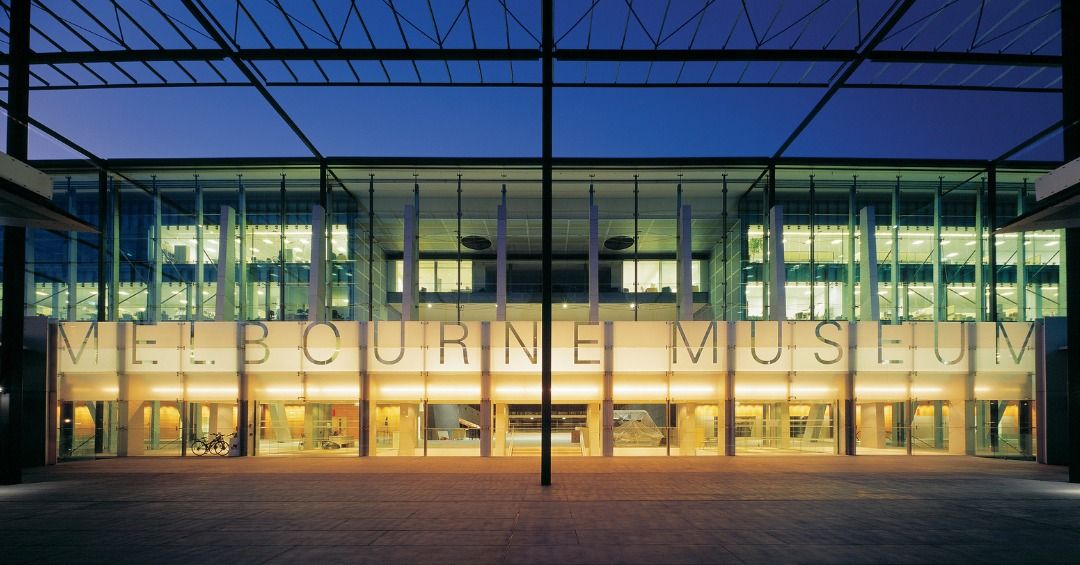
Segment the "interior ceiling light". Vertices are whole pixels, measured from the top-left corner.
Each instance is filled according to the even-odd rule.
[[[461,244],[468,249],[480,251],[491,247],[491,242],[488,238],[481,236],[472,235],[461,237]]]
[[[618,251],[627,249],[634,245],[634,238],[627,236],[613,236],[604,241],[604,247],[610,250]]]

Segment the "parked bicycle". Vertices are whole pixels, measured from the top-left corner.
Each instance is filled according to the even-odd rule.
[[[210,453],[220,456],[225,456],[229,454],[231,439],[236,437],[236,433],[230,434],[227,439],[222,433],[214,433],[209,436],[202,438],[193,439],[190,449],[192,453],[197,456],[201,456]]]

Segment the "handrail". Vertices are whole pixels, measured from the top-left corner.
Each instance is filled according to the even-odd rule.
[[[69,457],[73,456],[74,452],[78,450],[91,441],[95,439],[96,436],[89,436],[79,444],[67,450],[65,457]]]

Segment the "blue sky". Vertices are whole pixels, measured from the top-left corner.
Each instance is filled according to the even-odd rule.
[[[837,63],[581,63],[557,62],[557,82],[784,82],[793,86],[760,88],[558,88],[554,100],[554,151],[557,156],[651,157],[656,156],[771,156],[826,90],[819,86],[835,79]],[[877,85],[898,83],[1043,88],[1036,93],[842,88],[787,152],[786,156],[822,156],[991,159],[1061,118],[1060,72],[1056,67],[865,62],[848,82]],[[341,87],[269,86],[273,93],[325,156],[537,156],[540,152],[540,91],[531,87]],[[254,88],[233,87],[33,91],[31,115],[102,157],[308,156],[308,152]],[[676,0],[672,1],[556,0],[555,23],[557,49],[855,49],[867,40],[893,3],[886,0],[829,0],[821,2]],[[244,2],[252,17],[245,18],[232,2],[202,2],[233,49],[297,48],[442,48],[537,49],[540,4],[534,0],[447,0],[429,3],[425,0],[361,0],[362,21],[349,0],[319,0],[290,2]],[[1059,1],[994,2],[917,0],[876,49],[1050,55],[1060,53]],[[80,0],[99,16],[93,20],[68,0],[36,4],[31,18],[39,30],[70,51],[92,49],[69,31],[77,28],[98,50],[174,48],[217,46],[179,0],[158,0],[169,21],[144,2],[121,2],[153,39],[144,36],[106,0]],[[476,81],[533,82],[539,79],[538,63],[425,62],[354,62],[362,81]],[[354,77],[344,62],[294,62],[289,66],[265,60],[256,69],[269,82],[318,82],[326,72],[338,82]],[[151,83],[157,80],[147,66],[131,63],[121,68],[97,63],[94,69],[112,85],[127,83],[123,71]],[[70,150],[37,134],[31,138],[31,158],[70,158]],[[1062,154],[1060,134],[1017,157],[1056,161]],[[171,83],[186,81],[178,65],[157,62],[153,67]],[[206,63],[186,63],[199,82],[218,80]],[[87,69],[68,64],[67,70],[83,86],[96,82]],[[34,71],[56,86],[67,80],[42,64]],[[32,50],[57,50],[40,32],[33,33]],[[216,63],[229,80],[244,80],[230,62]]]
[[[540,150],[540,95],[535,88],[441,88],[375,87],[371,88],[277,88],[274,94],[326,156],[536,156]],[[554,152],[560,156],[770,156],[821,95],[821,89],[764,88],[656,89],[559,89],[554,98]],[[132,90],[34,92],[31,99],[31,115],[103,157],[276,156],[307,156],[307,151],[253,88],[159,89]],[[786,154],[790,156],[993,158],[1061,118],[1060,95],[890,90],[841,90]],[[71,156],[65,148],[40,136],[33,136],[31,158],[61,158]],[[1022,155],[1026,159],[1059,159],[1062,151],[1059,136]]]

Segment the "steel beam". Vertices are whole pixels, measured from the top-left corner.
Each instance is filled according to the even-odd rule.
[[[889,14],[887,18],[857,57],[850,61],[828,90],[779,147],[773,157],[775,159],[779,158],[788,149],[844,84],[867,58],[875,48],[879,44],[887,37],[889,32],[903,17],[914,3],[914,0],[902,0],[897,2],[897,7]]]
[[[32,52],[28,56],[31,65],[99,64],[201,61],[205,62],[228,60],[235,57],[245,61],[538,61],[543,59],[542,51],[526,48],[309,48],[247,48],[133,49],[116,50]],[[857,50],[843,49],[591,49],[560,49],[553,54],[557,61],[590,62],[825,62],[845,63],[859,60],[861,54]],[[1063,58],[1055,55],[1019,53],[922,51],[916,50],[875,50],[867,53],[866,59],[872,62],[889,63],[982,65],[987,66],[1053,67],[1062,65]],[[11,56],[2,53],[0,64],[7,64]]]

